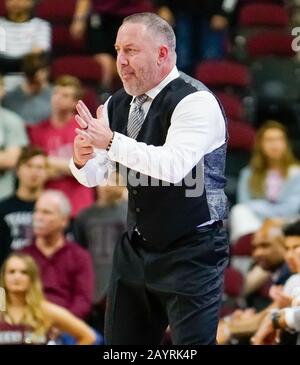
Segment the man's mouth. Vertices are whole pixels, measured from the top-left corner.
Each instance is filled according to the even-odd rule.
[[[126,78],[125,79],[130,77],[134,75],[134,73],[132,72],[122,72],[122,78]]]

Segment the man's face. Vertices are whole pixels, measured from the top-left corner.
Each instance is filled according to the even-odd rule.
[[[272,271],[278,267],[284,260],[284,249],[280,241],[276,238],[265,237],[261,237],[257,235],[254,239],[252,243],[252,255],[257,264],[265,270]]]
[[[67,217],[63,216],[60,210],[59,201],[58,203],[57,198],[49,194],[45,194],[40,197],[36,202],[33,216],[33,226],[34,232],[37,237],[42,237],[46,238],[55,234],[63,232],[68,222]]]
[[[161,81],[161,77],[159,73],[159,66],[158,62],[160,49],[160,46],[158,42],[144,25],[136,23],[125,23],[120,28],[118,32],[115,46],[117,53],[117,68],[124,87],[127,93],[131,95],[140,95],[154,88]]]
[[[51,100],[51,105],[54,112],[62,113],[71,112],[75,111],[75,108],[77,101],[75,94],[76,93],[74,87],[70,86],[60,86],[56,85],[53,89]]]
[[[292,272],[299,273],[300,273],[300,236],[287,236],[285,240],[286,253],[285,258],[288,265]]]
[[[26,12],[30,12],[34,5],[33,0],[6,0],[5,3],[6,9],[8,14],[11,15],[15,15],[20,14]]]
[[[41,155],[36,155],[24,163],[19,166],[17,171],[17,175],[19,179],[19,184],[33,190],[42,188],[46,182],[47,176],[47,161],[45,156]]]

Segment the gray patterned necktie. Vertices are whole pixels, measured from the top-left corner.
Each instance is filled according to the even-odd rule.
[[[131,111],[130,115],[129,116],[127,130],[127,135],[135,140],[138,135],[144,121],[144,116],[145,118],[144,112],[142,106],[148,98],[147,94],[142,94],[142,95],[135,97]]]

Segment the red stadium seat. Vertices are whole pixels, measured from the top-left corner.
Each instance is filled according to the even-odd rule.
[[[268,31],[270,32],[264,32],[258,33],[249,38],[246,46],[248,55],[251,57],[255,57],[271,55],[279,56],[284,57],[292,57],[296,55],[291,46],[293,38],[291,34],[287,34],[280,32]]]
[[[289,18],[287,12],[284,7],[276,4],[266,3],[259,4],[255,3],[246,5],[242,8],[239,15],[238,22],[239,27],[255,27],[260,26],[283,27],[287,27],[289,22]]]
[[[199,64],[196,69],[195,77],[201,81],[208,86],[214,88],[229,86],[240,87],[246,87],[250,85],[250,74],[248,68],[244,65],[236,62],[224,60],[212,60],[210,61],[205,61]]]
[[[5,6],[5,4],[3,0],[1,1],[0,2],[0,16],[4,16],[6,11]]]
[[[243,107],[242,103],[239,98],[234,95],[223,92],[224,93],[218,92],[220,93],[216,93],[216,95],[220,101],[224,108],[226,115],[229,120],[239,120],[243,119],[244,115],[243,111]]]
[[[52,38],[53,50],[55,55],[60,55],[73,54],[82,53],[86,52],[86,48],[85,39],[79,40],[75,40],[71,37],[69,29],[69,25],[64,25],[58,24],[60,25],[53,25],[52,32]]]
[[[74,12],[76,0],[40,0],[36,8],[36,16],[47,20],[51,22],[63,22],[70,23],[72,19]]]
[[[246,122],[234,120],[230,120],[228,124],[228,135],[229,133],[228,148],[231,150],[235,150],[252,151],[254,144],[255,134],[255,130],[252,125]]]
[[[232,267],[227,267],[225,271],[224,280],[224,291],[221,309],[220,318],[230,314],[240,307],[242,301],[242,297],[244,282],[244,278],[241,272]]]
[[[101,100],[99,100],[97,95],[95,91],[91,88],[85,88],[83,97],[82,98],[83,102],[87,105],[88,108],[91,112],[93,116],[96,116],[96,111],[98,107],[101,103]]]
[[[83,83],[91,85],[99,85],[102,80],[102,70],[100,66],[92,57],[88,56],[70,56],[60,57],[54,60],[52,64],[52,70],[51,74],[53,79],[55,79],[59,76],[64,74],[68,74],[79,78]]]
[[[252,248],[251,244],[253,236],[252,232],[239,238],[236,243],[231,246],[231,256],[251,256]]]
[[[224,280],[224,291],[227,295],[237,297],[241,295],[243,291],[243,287],[244,281],[243,274],[234,268],[232,267],[227,267],[225,271]]]

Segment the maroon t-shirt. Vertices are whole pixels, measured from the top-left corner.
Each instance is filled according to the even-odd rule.
[[[35,242],[21,251],[32,256],[38,265],[40,270],[45,294],[48,300],[67,309],[80,318],[84,318],[89,314],[92,304],[94,293],[94,276],[92,260],[89,252],[75,243],[66,241],[64,245],[50,257],[46,257],[38,248]]]
[[[22,324],[11,324],[4,321],[0,319],[0,345],[16,345],[47,344],[47,337],[45,336],[35,334],[30,327]]]

